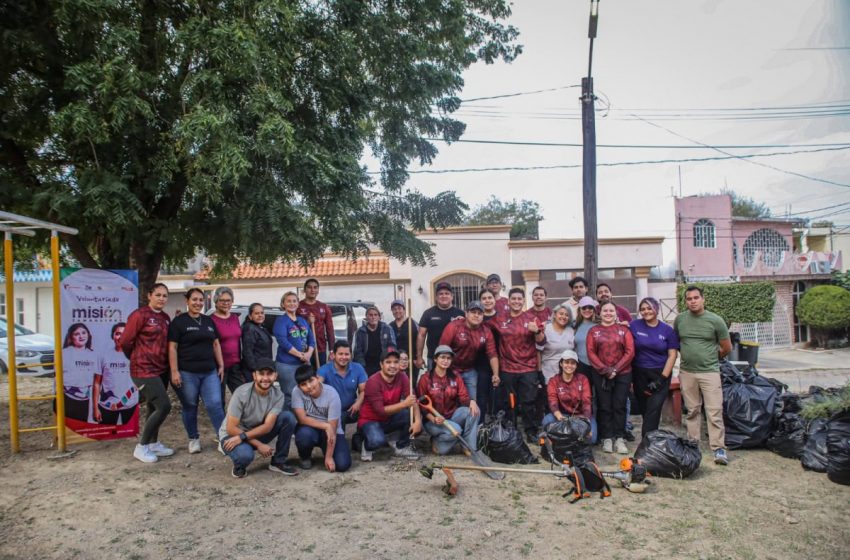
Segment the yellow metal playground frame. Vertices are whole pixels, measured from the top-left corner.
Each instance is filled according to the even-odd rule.
[[[65,416],[64,397],[59,391],[63,391],[63,377],[61,324],[59,250],[59,233],[74,235],[78,233],[76,229],[7,212],[0,211],[0,231],[4,232],[4,257],[8,357],[8,372],[11,443],[12,453],[20,452],[20,433],[55,430],[57,447],[60,452],[66,451]],[[51,234],[50,246],[51,254],[52,286],[52,295],[54,315],[54,363],[23,364],[23,367],[46,366],[53,365],[55,374],[54,394],[23,397],[17,397],[17,366],[15,340],[13,253],[13,235],[35,236],[34,230],[49,230]],[[19,429],[18,401],[32,401],[56,399],[56,425]]]

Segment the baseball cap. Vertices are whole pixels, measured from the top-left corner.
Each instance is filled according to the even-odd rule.
[[[404,301],[400,299],[397,299],[393,300],[390,307],[400,306],[404,309],[406,307]]]
[[[466,309],[467,311],[476,310],[483,312],[484,310],[482,303],[478,300],[473,300],[467,304]]]
[[[388,349],[381,354],[380,361],[382,362],[386,359],[391,356],[395,356],[395,357],[400,359],[400,354],[397,350],[393,349]]]
[[[276,368],[274,360],[267,358],[259,358],[257,361],[257,365],[254,371],[267,370],[276,371]]]
[[[583,296],[585,297],[582,297],[578,304],[580,309],[581,308],[591,306],[595,307],[599,304],[592,297],[588,296]]]
[[[435,287],[435,293],[437,293],[441,291],[442,290],[446,290],[451,291],[452,287],[450,283],[446,282],[438,282]]]
[[[487,277],[486,282],[488,284],[492,281],[499,281],[501,284],[501,279],[499,275],[494,273],[492,274],[491,274]]]
[[[439,345],[434,352],[434,357],[443,354],[448,354],[454,356],[455,354],[451,347],[447,345]]]
[[[576,352],[572,350],[565,350],[561,355],[559,360],[572,360],[578,363],[578,357]]]

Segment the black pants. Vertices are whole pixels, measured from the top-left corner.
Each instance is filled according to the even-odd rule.
[[[64,399],[65,417],[84,422],[88,422],[90,405],[91,401],[87,399],[84,401],[73,399],[65,395]]]
[[[663,368],[641,368],[633,365],[633,380],[635,397],[643,418],[641,434],[643,438],[647,433],[659,429],[663,405],[666,399],[669,390],[670,378],[664,378],[662,374]],[[652,381],[658,381],[659,389],[648,397],[644,392],[647,386]]]
[[[114,425],[118,425],[120,419],[122,425],[126,425],[132,417],[137,407],[133,406],[132,408],[119,410],[112,410],[99,406],[99,408],[101,415],[101,424]]]
[[[226,413],[225,396],[225,387],[230,390],[231,395],[241,385],[249,381],[245,376],[240,362],[231,366],[225,368],[224,373],[224,378],[221,384],[222,407],[224,405]]]
[[[530,433],[536,436],[539,431],[542,418],[538,416],[539,411],[536,405],[538,386],[538,372],[536,371],[521,373],[500,373],[500,380],[507,394],[515,394],[522,418],[525,432]]]
[[[160,377],[144,378],[139,378],[133,377],[132,380],[139,390],[141,396],[143,396],[147,404],[147,417],[141,432],[140,444],[145,445],[153,443],[158,441],[159,428],[164,422],[171,410],[171,404],[165,387],[162,382]]]
[[[599,439],[623,438],[625,436],[626,406],[633,374],[618,374],[614,379],[608,381],[609,390],[602,390],[604,377],[595,372],[591,377],[597,397],[597,422],[599,430]]]

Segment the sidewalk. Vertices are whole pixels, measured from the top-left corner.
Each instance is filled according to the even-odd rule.
[[[796,392],[807,391],[810,385],[817,385],[823,387],[839,387],[850,383],[850,348],[817,351],[791,348],[765,349],[760,352],[757,368],[761,375],[776,378],[789,386],[789,390]]]

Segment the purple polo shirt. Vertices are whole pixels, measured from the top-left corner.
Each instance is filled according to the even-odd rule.
[[[628,325],[633,335],[635,350],[635,355],[632,365],[647,369],[658,369],[663,368],[667,360],[669,349],[680,349],[679,337],[671,326],[661,321],[654,327],[649,327],[643,319],[635,319]]]

